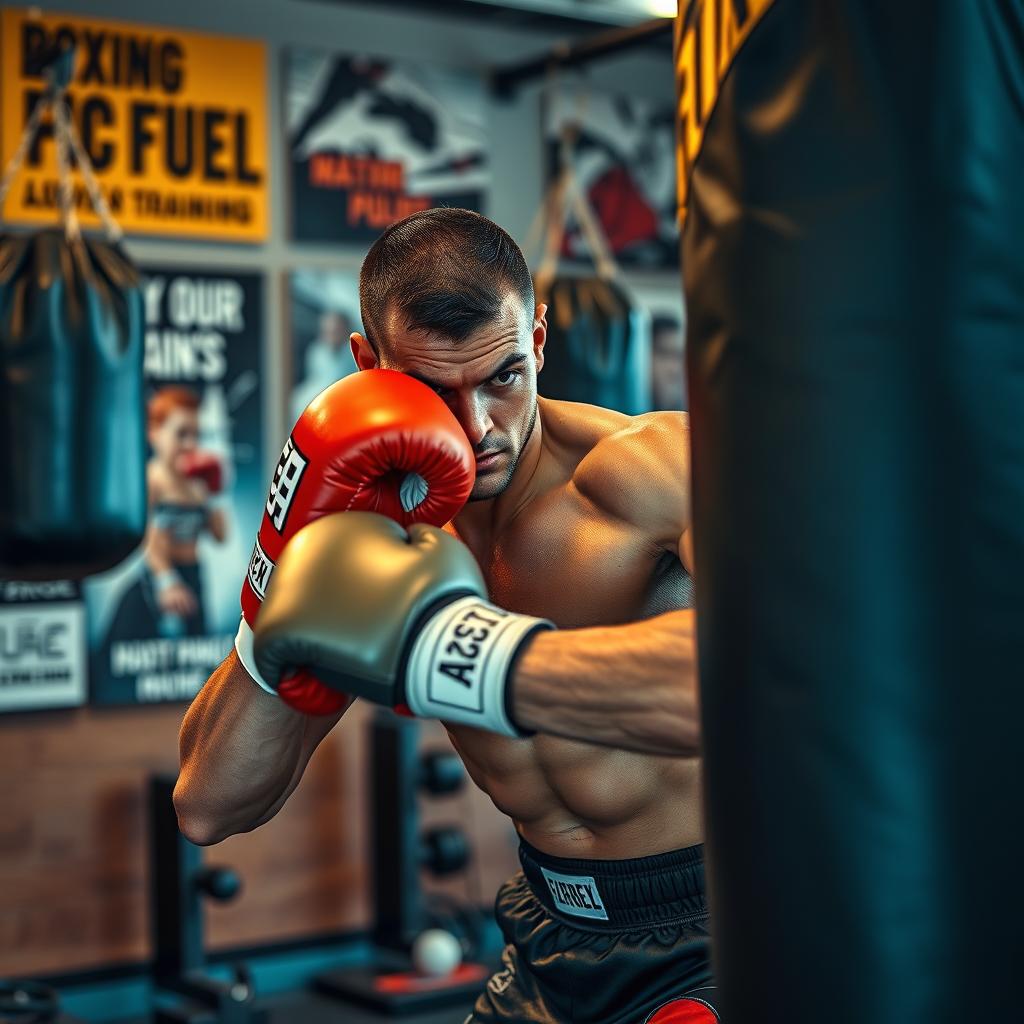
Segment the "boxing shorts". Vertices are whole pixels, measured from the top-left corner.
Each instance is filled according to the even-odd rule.
[[[710,954],[709,917],[705,896],[702,845],[636,860],[569,859],[547,856],[523,841],[519,852],[522,869],[499,889],[495,914],[507,944],[502,955],[502,967],[488,981],[465,1024],[570,1024],[713,1024],[720,1020],[715,1004]]]

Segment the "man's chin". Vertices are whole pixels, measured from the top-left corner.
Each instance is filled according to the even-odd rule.
[[[498,476],[493,480],[486,478],[478,478],[475,483],[468,499],[471,502],[491,500],[501,495],[508,487],[512,478],[512,471]]]
[[[501,486],[488,485],[487,487],[482,487],[475,485],[468,498],[468,502],[477,502],[491,500],[499,496],[505,490],[507,485]]]

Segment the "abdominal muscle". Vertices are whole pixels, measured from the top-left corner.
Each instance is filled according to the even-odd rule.
[[[496,807],[512,819],[519,834],[534,847],[553,856],[599,859],[623,859],[648,856],[701,843],[699,759],[679,759],[615,750],[551,736],[538,736],[528,740],[508,739],[467,727],[449,726],[449,733],[474,782],[489,795]]]
[[[639,754],[544,734],[527,739],[506,738],[463,726],[449,726],[449,734],[471,777],[514,822],[521,836],[537,849],[554,856],[600,859],[624,859],[647,856],[701,843],[700,759]],[[500,606],[545,617],[564,628],[629,621],[675,607],[681,607],[684,571],[676,558],[666,554],[656,561],[630,529],[576,517],[570,529],[555,529],[536,518],[531,523],[532,535],[509,560],[519,572],[495,572],[516,536],[503,539],[485,573],[491,595]],[[527,563],[527,550],[537,563]]]

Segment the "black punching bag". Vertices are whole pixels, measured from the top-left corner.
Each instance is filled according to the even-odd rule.
[[[676,51],[702,699],[713,927],[726,1023],[937,1024],[1021,1020],[1020,953],[1024,918],[1021,738],[1024,697],[1024,7],[1009,0],[701,0],[680,5]]]
[[[0,237],[0,479],[0,576],[32,578],[78,577],[112,567],[142,540],[146,520],[145,459],[142,382],[143,336],[142,295],[137,271],[118,246],[80,237],[68,241],[63,230]]]

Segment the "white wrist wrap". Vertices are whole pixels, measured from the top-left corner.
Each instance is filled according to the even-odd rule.
[[[549,621],[505,611],[480,598],[471,596],[459,599],[444,607],[430,619],[414,641],[406,672],[406,702],[414,715],[469,725],[510,736],[523,736],[506,711],[506,690],[513,661],[527,636],[539,629],[554,628]]]
[[[152,582],[154,591],[158,596],[171,587],[182,585],[183,580],[180,574],[173,568],[169,568],[156,573],[152,577]]]
[[[240,620],[240,624],[235,638],[234,647],[240,662],[252,679],[260,688],[274,696],[278,696],[277,692],[264,680],[257,667],[255,662],[253,646],[253,633],[243,616]]]

